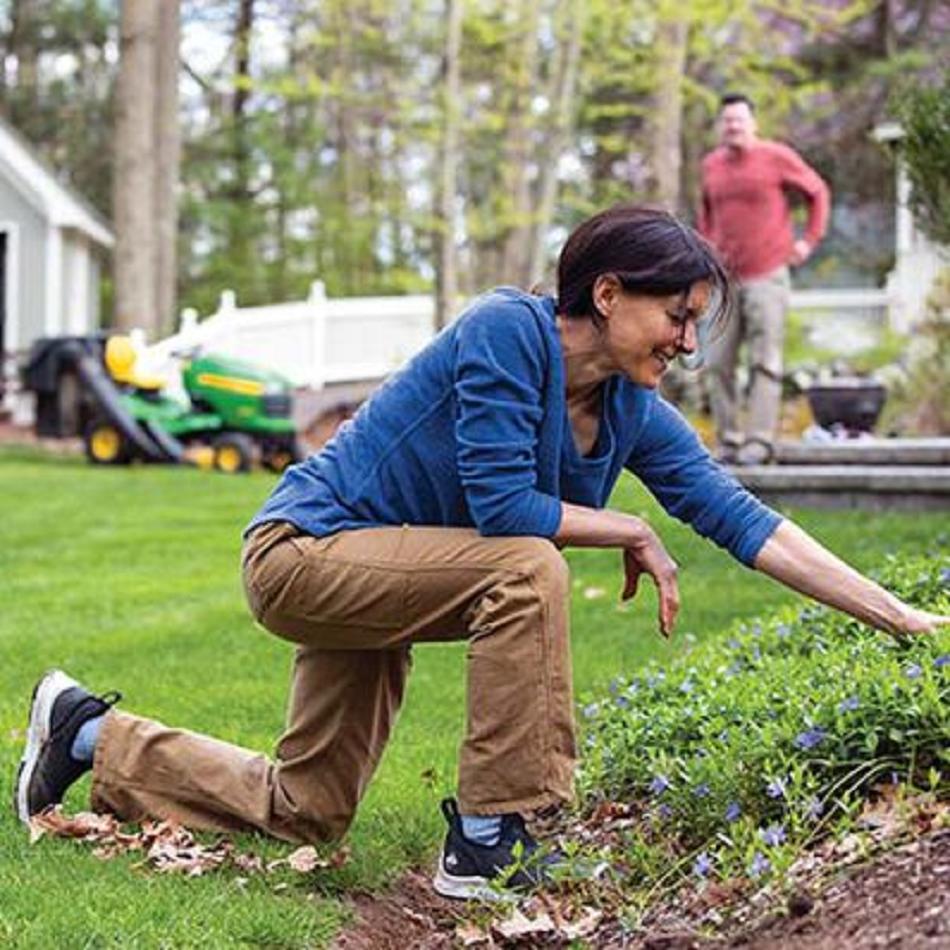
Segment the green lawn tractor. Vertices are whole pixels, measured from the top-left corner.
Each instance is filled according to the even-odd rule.
[[[247,472],[257,460],[270,470],[279,471],[302,458],[292,417],[291,384],[278,374],[246,362],[196,351],[182,356],[182,379],[187,400],[170,396],[163,380],[137,374],[135,349],[127,336],[97,336],[41,339],[33,345],[23,375],[25,386],[37,394],[36,434],[55,437],[82,436],[88,458],[95,464],[123,464],[136,460],[198,464],[228,472]]]

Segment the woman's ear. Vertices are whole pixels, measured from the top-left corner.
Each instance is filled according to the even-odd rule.
[[[607,273],[598,276],[595,281],[592,290],[592,300],[595,311],[602,319],[606,320],[610,318],[617,298],[622,289],[615,274]]]

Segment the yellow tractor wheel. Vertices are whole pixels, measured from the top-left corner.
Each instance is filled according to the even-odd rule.
[[[126,464],[130,458],[127,442],[120,431],[111,423],[104,421],[97,421],[90,425],[85,436],[85,450],[88,459],[95,464],[107,465],[112,464]]]
[[[218,437],[213,444],[214,456],[214,465],[217,470],[229,474],[241,473],[250,471],[254,458],[254,444],[252,439],[241,433],[225,433]]]

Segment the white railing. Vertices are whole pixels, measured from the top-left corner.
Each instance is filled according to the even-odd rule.
[[[306,301],[258,307],[238,308],[232,291],[223,292],[217,313],[199,322],[195,311],[184,311],[180,332],[142,350],[144,368],[165,376],[176,355],[200,347],[224,355],[253,361],[285,375],[294,385],[320,389],[330,383],[380,379],[391,373],[428,342],[433,333],[434,307],[431,295],[327,299],[322,282],[315,282]]]
[[[258,363],[285,375],[294,385],[321,390],[327,384],[383,379],[422,347],[433,337],[434,305],[430,295],[327,299],[322,282],[315,282],[307,300],[257,307],[237,307],[234,292],[224,291],[217,312],[200,322],[195,311],[184,311],[179,332],[149,347],[142,346],[143,369],[173,380],[175,356],[197,348]],[[790,301],[793,309],[807,313],[817,333],[847,353],[849,340],[859,348],[867,343],[867,335],[877,333],[888,320],[889,298],[886,290],[868,289],[794,290]]]
[[[847,357],[874,346],[884,328],[889,325],[893,326],[891,300],[887,290],[873,288],[813,289],[792,291],[790,308],[804,316],[809,339],[814,345]]]

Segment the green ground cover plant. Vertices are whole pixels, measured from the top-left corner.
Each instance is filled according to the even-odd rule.
[[[681,655],[666,667],[650,662],[636,676],[613,679],[606,695],[585,705],[586,745],[582,783],[589,808],[611,800],[637,803],[643,820],[631,833],[626,854],[631,874],[647,888],[661,878],[677,883],[684,877],[764,879],[789,867],[801,849],[834,827],[845,826],[881,783],[931,791],[939,798],[950,798],[950,629],[933,636],[893,640],[823,606],[785,607],[762,619],[738,624],[728,634]],[[906,600],[942,612],[950,611],[950,550],[928,556],[892,557],[881,574],[881,581]]]
[[[121,689],[126,709],[269,753],[282,726],[292,647],[256,629],[244,605],[238,573],[241,529],[275,483],[272,475],[229,478],[190,470],[155,467],[95,469],[75,457],[53,457],[32,449],[0,448],[0,789],[10,802],[31,686],[48,666],[61,666],[96,690]],[[226,870],[193,879],[155,874],[132,857],[99,862],[88,847],[45,838],[33,846],[9,807],[0,811],[0,945],[16,947],[310,947],[325,944],[346,919],[345,898],[351,891],[382,888],[410,865],[431,865],[444,830],[437,802],[454,788],[456,754],[464,716],[464,644],[440,644],[418,649],[402,717],[349,838],[352,858],[344,868],[305,875],[246,876]],[[656,635],[656,598],[647,583],[632,603],[620,604],[619,557],[608,551],[568,551],[574,584],[573,643],[576,688],[581,696],[603,691],[618,674],[632,679],[652,657],[667,667],[676,657],[722,637],[731,626],[782,607],[800,611],[803,601],[734,561],[664,515],[631,479],[618,486],[615,504],[650,518],[681,567],[682,614],[676,637],[668,644]],[[798,512],[804,526],[864,570],[881,563],[888,553],[905,556],[929,550],[950,525],[945,515]],[[285,856],[291,848],[247,834],[236,845],[268,858]],[[66,801],[70,812],[87,806],[88,781],[81,782]]]

